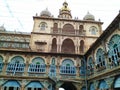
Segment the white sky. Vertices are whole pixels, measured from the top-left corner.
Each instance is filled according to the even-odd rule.
[[[49,8],[48,9],[54,17],[57,17],[59,13],[59,9],[61,9],[62,5],[65,0],[0,0],[0,26],[4,24],[4,26],[7,30],[12,31],[17,30],[15,31],[27,32],[31,32],[33,27],[33,18],[31,17],[35,16],[36,13],[40,14],[41,11],[47,8]],[[120,7],[120,0],[66,0],[68,3],[69,8],[70,8],[73,19],[75,18],[73,17],[78,17],[81,21],[85,15],[86,15],[88,11],[92,14],[94,15],[96,20],[101,19],[102,22],[104,22],[103,26],[103,30],[106,29],[106,28],[117,15],[119,13]]]

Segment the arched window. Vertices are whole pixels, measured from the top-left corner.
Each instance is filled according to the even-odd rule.
[[[60,67],[60,73],[63,74],[70,74],[75,75],[76,73],[76,69],[74,65],[74,62],[73,61],[69,59],[65,59],[62,63],[62,65]]]
[[[41,22],[40,25],[40,30],[45,30],[47,28],[47,24],[45,22]]]
[[[114,89],[120,89],[120,76],[116,78],[114,84]]]
[[[79,28],[79,33],[82,34],[83,32],[83,28],[84,30],[83,25],[80,25]]]
[[[46,69],[46,68],[45,64],[44,59],[40,58],[41,57],[37,57],[33,59],[31,64],[29,66],[28,72],[31,73],[45,73]]]
[[[90,90],[95,90],[94,85],[94,83],[90,83]]]
[[[96,35],[97,31],[97,28],[95,26],[91,26],[93,27],[90,27],[89,31],[91,32],[91,35]]]
[[[52,62],[51,63],[49,72],[49,76],[54,77],[56,76],[56,67],[55,62],[55,58],[52,58]]]
[[[3,58],[4,57],[0,56],[0,71],[2,71],[3,65]]]
[[[96,55],[96,59],[97,69],[99,69],[101,67],[105,67],[105,68],[101,68],[103,69],[107,68],[106,67],[106,65],[104,54],[102,49],[100,47],[97,51]]]
[[[24,66],[25,68],[24,59],[20,56],[16,56],[14,57],[13,57],[7,67],[7,72],[9,73],[13,73],[14,74],[18,72],[21,73],[19,72],[24,72]]]
[[[75,34],[75,31],[73,25],[69,24],[65,24],[63,27],[62,32],[64,34]]]
[[[62,44],[61,51],[63,53],[75,53],[75,47],[74,43],[72,39],[68,39],[68,38],[64,40]]]
[[[89,57],[87,64],[87,68],[89,72],[89,74],[93,74],[94,72],[94,66],[92,57]]]
[[[108,45],[109,51],[108,49],[109,62],[112,62],[112,66],[115,66],[119,64],[120,52],[120,35],[117,35],[117,34],[113,36],[112,37],[109,42]]]
[[[58,24],[56,23],[54,23],[53,29],[53,33],[58,33]]]
[[[51,51],[53,52],[57,52],[57,41],[55,37],[52,41],[52,47]]]
[[[101,80],[99,84],[99,90],[108,90],[109,88],[107,84],[104,80]]]
[[[84,53],[84,41],[82,39],[80,42],[80,53]]]

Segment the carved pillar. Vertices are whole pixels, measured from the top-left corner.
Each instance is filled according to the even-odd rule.
[[[25,86],[27,83],[27,81],[26,80],[22,80],[21,87],[21,89],[19,90],[26,90],[25,87]]]
[[[48,64],[46,67],[46,74],[48,77],[50,65]]]
[[[52,44],[50,43],[48,47],[48,51],[51,52],[52,50]],[[51,40],[51,42],[52,42],[52,41]]]
[[[59,44],[57,44],[57,52],[59,52]]]
[[[94,81],[94,86],[95,90],[99,90],[98,87],[99,81]]]
[[[59,70],[60,66],[58,65],[56,65],[56,76],[59,77]]]
[[[28,76],[28,68],[29,66],[30,56],[26,56],[26,63],[24,75],[27,76]]]
[[[111,78],[106,78],[105,80],[109,88],[109,90],[113,90],[112,85],[114,81],[114,77],[109,77]]]
[[[49,70],[51,62],[51,56],[49,56],[51,55],[47,56],[47,60],[46,63],[47,61],[46,66],[47,64],[46,69],[46,75],[50,74],[49,73]]]
[[[77,49],[77,45],[75,45],[75,54],[79,53],[78,52]]]
[[[2,72],[4,76],[6,74],[7,64],[9,63],[5,62],[4,63],[3,69]]]
[[[7,63],[10,55],[8,54],[6,54],[5,60],[2,72],[4,76],[6,74],[7,64],[9,63]]]
[[[80,75],[80,69],[79,68],[81,67],[77,66],[76,69],[77,72],[76,73],[78,78]]]
[[[61,49],[62,45],[60,43],[59,48],[59,52],[63,51],[61,50],[62,48]]]
[[[57,59],[56,72],[56,73],[57,78],[59,76],[60,66],[60,57],[58,55]]]

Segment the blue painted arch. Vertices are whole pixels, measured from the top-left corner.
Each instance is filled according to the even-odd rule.
[[[94,83],[91,83],[90,86],[90,90],[95,90],[94,85]]]
[[[39,57],[35,57],[32,61],[33,64],[45,64],[45,60],[43,58]]]
[[[120,76],[115,80],[114,87],[115,88],[120,88]]]
[[[21,56],[14,56],[11,60],[10,64],[11,63],[24,63],[24,58]]]
[[[20,87],[21,86],[19,82],[15,80],[11,80],[6,82],[2,85],[5,87]]]
[[[43,88],[43,85],[38,81],[33,81],[29,83],[25,86],[28,88]]]
[[[99,85],[99,89],[108,89],[109,88],[107,84],[103,79],[102,81],[100,81]]]
[[[120,35],[116,34],[112,36],[109,42],[108,46],[109,48],[113,48],[118,44],[120,43],[119,39],[120,41]]]
[[[62,65],[67,66],[67,65],[74,66],[74,62],[70,59],[65,59],[64,61],[63,59]]]

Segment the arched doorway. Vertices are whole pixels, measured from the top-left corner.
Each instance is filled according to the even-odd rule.
[[[62,88],[62,90],[77,90],[75,86],[70,82],[66,82],[62,84],[60,88]]]
[[[119,77],[115,80],[114,85],[114,90],[120,90],[120,77]]]
[[[75,53],[75,47],[74,42],[70,39],[65,39],[62,44],[61,51],[63,53]]]

